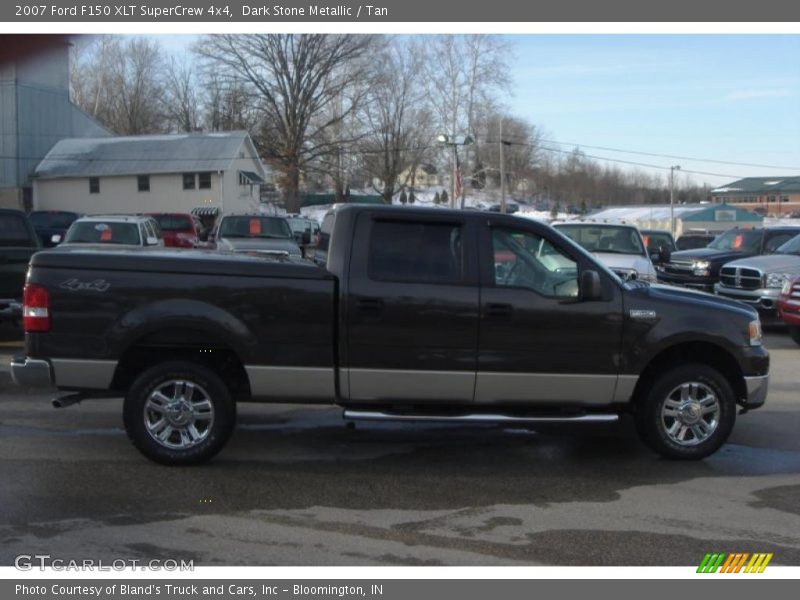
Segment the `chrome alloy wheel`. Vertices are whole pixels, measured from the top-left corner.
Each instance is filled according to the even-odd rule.
[[[182,380],[171,380],[160,384],[148,397],[144,406],[144,418],[147,431],[154,440],[163,446],[171,449],[184,450],[200,444],[208,437],[214,422],[214,409],[209,395],[204,388],[190,381]]]
[[[719,425],[720,411],[720,402],[715,393],[708,385],[698,382],[686,382],[674,388],[667,396],[661,407],[661,424],[668,438],[673,442],[682,446],[694,446],[703,442],[711,436]]]

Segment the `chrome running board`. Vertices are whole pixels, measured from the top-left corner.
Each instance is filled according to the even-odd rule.
[[[475,423],[501,424],[506,423],[512,424],[527,423],[605,423],[618,421],[620,415],[614,414],[585,414],[570,416],[517,416],[497,414],[484,414],[483,413],[456,415],[412,414],[403,414],[345,409],[342,417],[347,420],[376,421],[407,421],[430,422]]]

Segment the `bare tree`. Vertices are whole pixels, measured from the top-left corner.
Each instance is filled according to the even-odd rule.
[[[206,37],[197,47],[197,52],[217,68],[226,80],[245,84],[257,100],[263,116],[255,137],[264,157],[278,169],[287,209],[295,212],[300,206],[299,195],[300,177],[307,164],[317,157],[330,152],[335,145],[320,135],[322,131],[338,123],[348,115],[352,107],[336,113],[328,110],[349,85],[361,79],[362,73],[347,70],[347,76],[338,76],[347,64],[354,64],[372,47],[374,36],[298,34],[257,34],[253,35],[218,35]],[[328,114],[330,118],[314,121],[321,114]]]
[[[363,110],[364,123],[368,132],[360,147],[365,168],[372,180],[380,183],[372,185],[383,197],[385,202],[390,204],[394,195],[402,188],[415,182],[400,180],[401,173],[409,169],[412,174],[421,162],[430,143],[430,115],[425,97],[425,91],[418,83],[422,60],[418,46],[394,40],[391,45],[372,59],[376,77]]]
[[[133,38],[126,41],[119,38],[103,36],[73,56],[71,80],[75,102],[109,129],[120,134],[158,133],[166,130],[161,110],[163,60],[160,46],[157,42],[144,38]]]
[[[197,130],[200,126],[200,111],[196,78],[193,65],[185,61],[179,62],[172,56],[164,70],[162,104],[162,110],[168,127],[174,131],[190,132]]]

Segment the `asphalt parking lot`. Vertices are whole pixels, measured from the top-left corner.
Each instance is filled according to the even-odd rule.
[[[539,431],[456,426],[361,424],[354,430],[345,428],[339,409],[252,405],[241,406],[238,429],[229,445],[210,465],[174,469],[149,463],[129,444],[121,426],[121,400],[95,400],[61,410],[51,408],[47,394],[24,394],[11,386],[7,373],[0,372],[0,564],[9,565],[18,554],[44,553],[61,559],[192,559],[199,565],[694,565],[709,551],[774,552],[773,564],[800,565],[800,349],[783,333],[766,335],[773,362],[771,388],[767,406],[739,418],[730,442],[713,457],[693,464],[662,461],[639,444],[630,423]],[[0,346],[0,354],[11,354],[14,348]]]

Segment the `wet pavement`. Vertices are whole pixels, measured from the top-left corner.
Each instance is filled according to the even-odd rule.
[[[172,469],[151,463],[134,451],[121,428],[121,400],[95,400],[61,410],[51,408],[48,395],[19,393],[0,372],[0,564],[11,564],[18,554],[46,553],[63,559],[193,559],[195,564],[296,565],[695,565],[710,551],[774,552],[773,564],[800,564],[800,349],[785,334],[769,333],[766,342],[774,357],[771,390],[766,407],[739,417],[729,444],[708,460],[689,463],[668,462],[652,454],[638,440],[628,420],[613,425],[554,427],[533,431],[523,429],[407,424],[359,424],[352,430],[345,427],[338,408],[241,405],[238,428],[230,443],[210,465]]]

